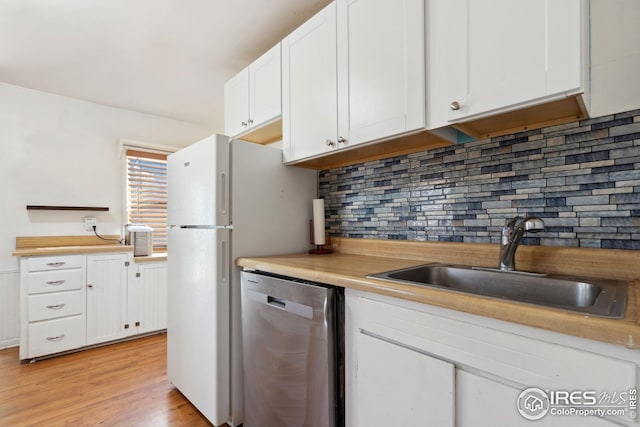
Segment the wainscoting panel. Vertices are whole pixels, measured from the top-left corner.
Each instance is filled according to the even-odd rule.
[[[19,345],[20,322],[19,311],[19,271],[15,270],[9,271],[0,271],[0,349]]]

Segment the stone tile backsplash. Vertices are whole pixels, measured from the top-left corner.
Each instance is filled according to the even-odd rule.
[[[632,249],[640,249],[640,110],[566,124],[344,167],[320,172],[320,197],[324,197],[328,230],[335,236],[387,239],[498,243],[501,229],[507,220],[517,215],[534,215],[544,219],[546,231],[523,238],[523,243],[556,246]]]

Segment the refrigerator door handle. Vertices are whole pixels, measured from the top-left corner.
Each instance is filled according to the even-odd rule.
[[[228,280],[227,279],[227,244],[225,240],[221,240],[220,255],[220,271],[221,279],[224,281]]]
[[[228,182],[226,173],[222,172],[220,176],[221,193],[221,213],[226,215],[228,210]]]

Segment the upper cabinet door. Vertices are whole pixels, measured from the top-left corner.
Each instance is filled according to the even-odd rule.
[[[560,2],[549,0],[487,0],[480,2],[469,0],[428,1],[428,35],[430,94],[430,128],[465,120],[513,110],[583,92],[584,59],[583,30],[584,7],[582,0],[568,0]]]
[[[224,88],[225,112],[225,133],[232,137],[245,134],[277,119],[281,114],[281,65],[280,42],[246,68],[225,83]]]
[[[333,149],[337,144],[337,89],[336,66],[336,3],[332,3],[285,38],[282,42],[282,80],[283,150],[285,163],[320,154]]]
[[[257,127],[281,115],[281,51],[280,42],[251,64],[249,68],[249,121],[248,123],[250,127]]]
[[[523,0],[491,0],[480,2],[454,0],[448,7],[454,8],[457,25],[451,27],[450,41],[451,68],[463,72],[459,79],[450,79],[448,83],[450,104],[456,102],[462,106],[458,109],[449,108],[449,120],[490,110],[543,96],[545,92],[546,69],[546,42],[545,32],[546,22],[544,2]],[[459,76],[455,70],[452,75]]]
[[[338,56],[339,136],[344,137],[346,146],[374,140],[423,128],[425,124],[425,73],[424,0],[337,0],[338,36]]]
[[[231,136],[237,135],[248,130],[249,124],[249,67],[247,67],[231,79],[225,83],[224,88],[225,124],[225,134]]]

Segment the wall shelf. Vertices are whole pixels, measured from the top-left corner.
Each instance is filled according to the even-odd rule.
[[[27,205],[26,208],[28,210],[51,210],[74,211],[109,211],[109,207],[102,207],[80,206],[61,206],[39,205]]]

